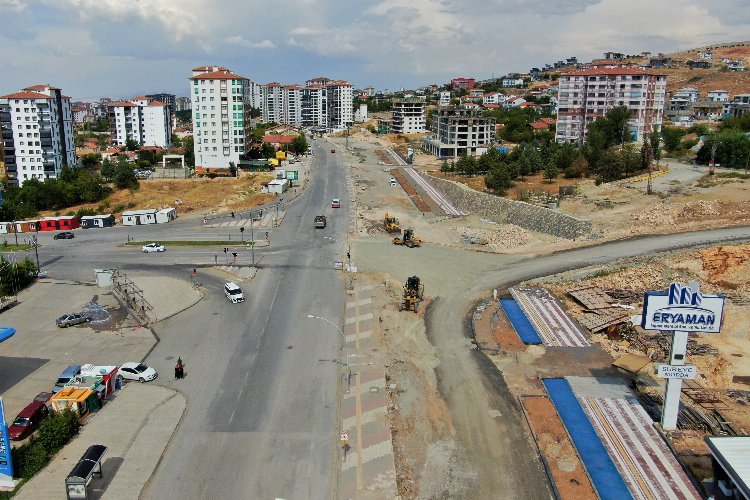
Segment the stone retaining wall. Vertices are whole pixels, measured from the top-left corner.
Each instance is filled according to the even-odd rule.
[[[431,184],[451,201],[453,205],[465,212],[472,213],[496,222],[514,224],[528,230],[545,233],[564,238],[572,239],[584,236],[590,233],[592,229],[591,221],[576,218],[557,211],[476,191],[461,184],[427,175],[425,176]]]

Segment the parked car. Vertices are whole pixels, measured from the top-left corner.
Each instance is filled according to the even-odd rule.
[[[53,392],[41,392],[35,396],[34,401],[40,401],[46,403],[53,396]]]
[[[79,365],[70,365],[60,374],[52,390],[53,393],[57,393],[59,391],[69,382],[76,376],[80,373],[80,369],[81,369]]]
[[[56,319],[56,323],[58,327],[65,328],[78,324],[88,322],[92,319],[88,316],[80,313],[67,313]]]
[[[23,440],[34,432],[38,427],[40,423],[45,417],[49,415],[49,410],[45,402],[35,400],[23,409],[8,428],[8,435],[11,440]]]
[[[162,245],[157,243],[150,243],[148,244],[147,244],[142,247],[142,251],[145,253],[156,252],[164,252],[166,248]]]
[[[391,177],[389,181],[390,186],[394,186],[394,187],[398,185],[398,182],[396,178],[392,177]]]
[[[340,208],[341,204],[340,201],[341,200],[337,198],[333,198],[331,204],[332,208]]]
[[[58,239],[71,239],[75,238],[75,234],[71,232],[67,231],[65,232],[61,232],[54,235],[53,239],[57,240]]]
[[[244,296],[242,291],[240,287],[236,283],[232,282],[227,282],[224,287],[225,294],[228,299],[233,303],[244,302]]]
[[[131,362],[126,362],[121,365],[119,369],[119,373],[124,379],[131,380],[136,380],[143,383],[144,382],[154,380],[159,375],[154,369],[141,363]]]

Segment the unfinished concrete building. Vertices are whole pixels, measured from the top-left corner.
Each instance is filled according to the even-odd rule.
[[[392,120],[390,126],[390,133],[405,134],[424,133],[426,129],[425,112],[425,100],[420,98],[414,98],[412,99],[402,99],[394,100],[392,110]]]
[[[483,116],[482,110],[469,109],[461,107],[451,107],[437,110],[433,127],[435,134],[431,137],[425,137],[423,141],[423,149],[439,158],[453,158],[464,155],[477,155],[485,152],[495,143],[495,118]]]

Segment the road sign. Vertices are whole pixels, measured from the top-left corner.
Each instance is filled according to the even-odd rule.
[[[287,170],[286,173],[286,179],[291,180],[299,180],[299,171]]]
[[[697,368],[693,365],[679,365],[659,364],[657,367],[658,376],[662,378],[673,379],[695,379],[697,376]]]
[[[13,467],[10,444],[7,432],[7,427],[5,423],[2,399],[0,397],[0,483],[6,485],[12,482],[13,472]]]
[[[349,443],[349,436],[347,432],[345,431],[343,432],[342,432],[340,436],[340,440],[344,445]]]

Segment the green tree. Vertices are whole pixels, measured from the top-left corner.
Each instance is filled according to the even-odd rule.
[[[300,155],[304,154],[307,150],[308,146],[307,140],[303,134],[298,134],[300,135],[296,136],[290,145],[289,150],[295,154]]]
[[[87,169],[94,169],[101,163],[102,159],[102,155],[99,153],[92,153],[81,156],[80,161],[82,166]]]
[[[138,150],[140,146],[138,142],[133,139],[129,138],[127,138],[125,144],[125,149],[128,151],[134,151]]]
[[[680,143],[686,132],[684,129],[679,128],[675,127],[671,127],[665,126],[662,130],[662,139],[664,144],[664,148],[668,151],[671,152],[678,151]]]
[[[551,182],[558,177],[560,172],[558,168],[554,162],[547,165],[544,170],[543,174],[544,178]]]
[[[175,117],[179,123],[184,125],[192,123],[192,110],[181,110],[175,112]]]
[[[137,157],[139,164],[143,161],[147,162],[149,166],[156,165],[156,151],[149,149],[146,150],[142,149],[138,151]]]
[[[124,158],[121,158],[115,167],[115,172],[113,176],[113,181],[116,186],[121,189],[137,189],[139,184],[136,174],[133,171],[133,166],[127,162]]]
[[[194,144],[194,138],[191,136],[186,136],[183,140],[182,146],[184,151],[185,161],[186,165],[190,167],[195,167]]]
[[[652,158],[658,162],[661,158],[661,149],[660,145],[661,141],[661,135],[658,130],[654,130],[650,137],[650,141],[652,149]]]
[[[446,159],[443,159],[440,169],[441,172],[446,173],[450,172],[450,167]]]
[[[502,165],[489,171],[485,177],[485,184],[487,188],[500,194],[504,194],[512,185],[512,180],[504,164],[500,164]]]
[[[78,432],[80,424],[76,415],[71,410],[66,410],[62,413],[53,413],[42,421],[39,427],[39,442],[48,452],[53,453],[61,448]]]
[[[607,141],[606,134],[598,127],[590,127],[587,133],[585,145],[582,148],[582,152],[588,163],[588,167],[591,171],[596,172],[600,161],[604,152],[607,148]]]
[[[111,182],[111,181],[114,176],[116,172],[116,166],[109,158],[105,158],[102,162],[100,169],[100,174],[107,182]]]

